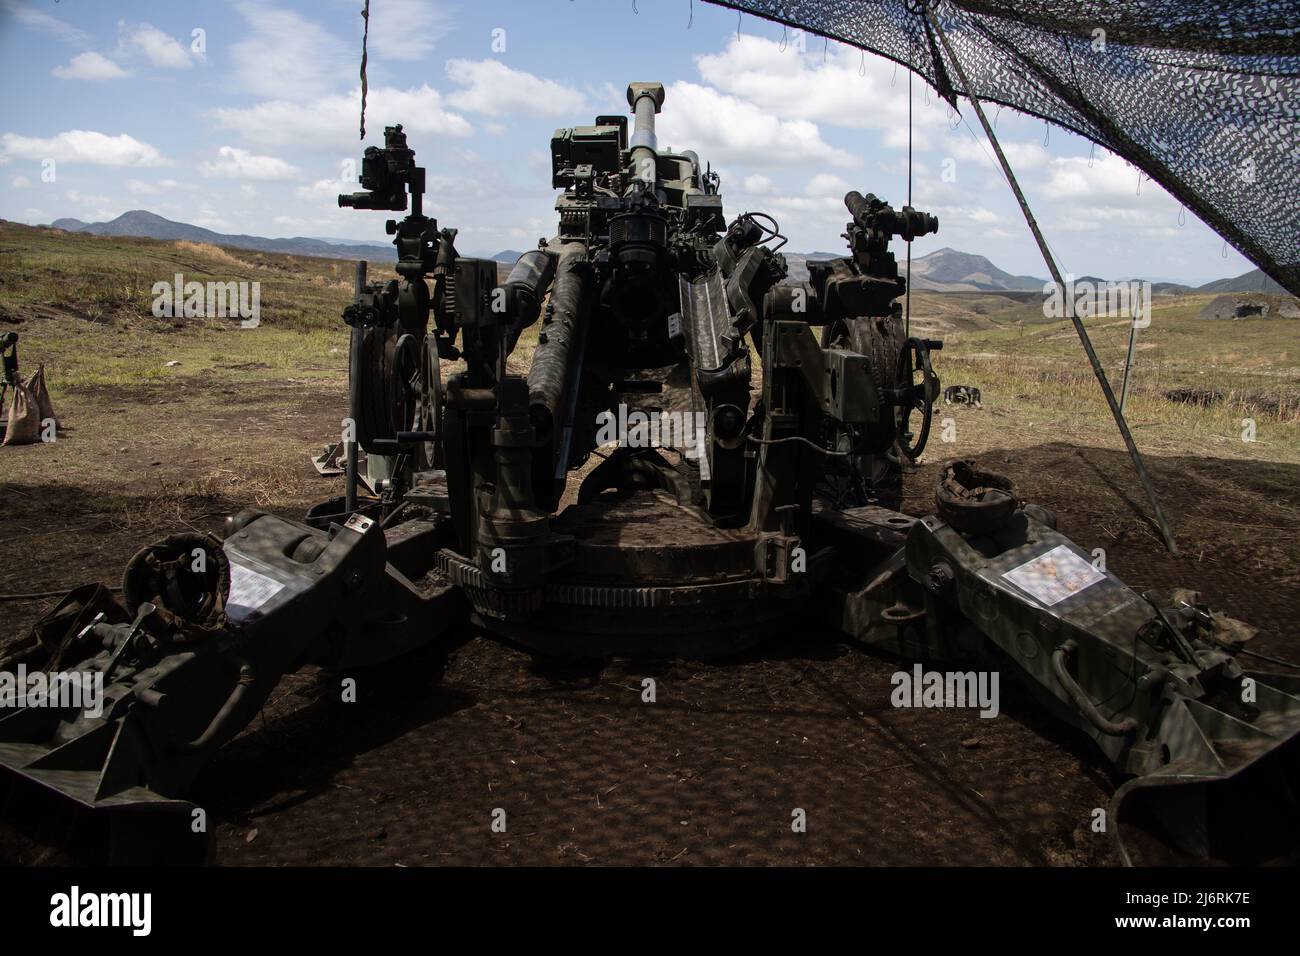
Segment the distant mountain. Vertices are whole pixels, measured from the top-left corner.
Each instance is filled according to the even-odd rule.
[[[139,237],[173,241],[182,240],[268,252],[346,259],[395,259],[396,253],[392,245],[371,241],[322,240],[305,237],[277,239],[241,234],[225,234],[190,224],[173,221],[144,210],[132,210],[108,222],[87,223],[71,218],[57,219],[49,225],[54,228],[97,235]]]
[[[144,210],[132,210],[108,222],[89,223],[73,218],[59,218],[49,224],[53,228],[98,235],[144,237],[165,240],[185,240],[269,252],[346,259],[394,260],[395,250],[390,243],[380,240],[348,240],[312,237],[270,238],[241,234],[227,234],[165,218]],[[912,288],[918,290],[945,292],[1040,292],[1047,280],[1007,273],[982,255],[944,248],[912,260]],[[1256,268],[1238,277],[1218,280],[1194,288],[1176,282],[1155,282],[1152,287],[1154,294],[1257,292],[1287,294],[1283,288]],[[807,262],[838,258],[844,253],[816,252],[798,253],[783,250],[789,269],[788,282],[808,281]],[[516,249],[504,249],[488,257],[508,269],[522,254]],[[1101,281],[1093,277],[1084,277],[1080,280]]]
[[[1016,276],[1001,270],[985,257],[948,248],[944,248],[912,260],[911,267],[913,289],[939,291],[1034,291],[1043,289],[1045,280],[1029,276]]]
[[[72,218],[61,218],[53,221],[49,227],[72,232],[84,230],[88,224],[78,219]]]
[[[1287,291],[1274,280],[1257,268],[1236,277],[1217,280],[1199,286],[1195,291],[1203,293],[1241,292],[1262,292],[1289,295]]]
[[[332,245],[341,245],[387,247],[392,247],[392,239],[379,240],[341,239],[332,237],[306,237],[310,239]]]
[[[1012,275],[1000,269],[985,257],[948,248],[945,248],[911,260],[912,289],[945,292],[960,292],[1041,291],[1046,281],[1032,277]],[[788,282],[808,281],[807,262],[841,257],[846,253],[813,252],[805,254],[782,251],[789,267]],[[899,266],[900,275],[904,272],[905,266],[900,257]]]
[[[1134,277],[1117,281],[1121,283],[1144,282],[1150,282],[1152,295],[1175,295],[1187,293],[1194,291],[1191,286],[1173,281],[1156,281]],[[1089,283],[1095,286],[1107,284],[1110,280],[1106,280],[1096,276],[1088,275],[1086,276],[1076,277],[1072,280],[1077,286],[1084,283]]]

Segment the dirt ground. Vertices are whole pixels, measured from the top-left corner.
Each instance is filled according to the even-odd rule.
[[[341,702],[340,676],[308,669],[282,682],[259,720],[213,759],[193,794],[216,824],[218,863],[235,865],[610,864],[989,864],[1112,865],[1118,861],[1107,836],[1090,832],[1091,811],[1106,804],[1116,785],[1099,754],[1043,714],[1004,680],[1001,716],[982,720],[975,711],[892,709],[890,677],[900,666],[821,632],[792,633],[739,659],[705,664],[677,661],[555,663],[471,630],[396,662],[358,673],[358,702]],[[306,459],[337,431],[343,389],[266,380],[227,395],[107,389],[63,409],[70,429],[55,445],[5,449],[0,593],[48,590],[92,580],[113,581],[137,546],[185,526],[216,529],[222,516],[251,502],[296,517],[310,502],[337,494],[339,482],[317,477]],[[1183,553],[1172,559],[1144,517],[1138,484],[1116,437],[1045,434],[989,408],[952,410],[964,440],[950,448],[936,442],[907,482],[906,511],[926,514],[939,461],[969,454],[1016,479],[1024,496],[1057,511],[1062,530],[1085,548],[1106,548],[1108,567],[1137,589],[1196,586],[1212,604],[1261,628],[1257,650],[1300,659],[1294,624],[1300,605],[1300,466],[1198,454],[1151,456],[1149,464]],[[57,863],[58,851],[0,824],[0,863]],[[18,634],[54,604],[48,601],[0,601],[0,635]],[[642,703],[642,678],[656,679],[657,702]],[[792,832],[792,813],[806,812],[806,833]],[[491,827],[497,809],[505,810],[506,833]]]

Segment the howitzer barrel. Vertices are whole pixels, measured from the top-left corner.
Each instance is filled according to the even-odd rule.
[[[627,91],[628,102],[634,113],[634,129],[629,141],[633,175],[646,180],[645,170],[649,170],[651,182],[656,174],[657,156],[657,142],[655,126],[655,116],[662,107],[664,100],[664,89],[661,83],[634,82],[629,84]]]
[[[542,249],[523,252],[512,269],[504,285],[509,300],[510,320],[507,352],[513,350],[523,330],[535,323],[539,314],[542,300],[554,277],[556,256]]]
[[[544,444],[554,437],[557,423],[562,420],[566,404],[564,400],[569,388],[574,387],[572,365],[580,336],[585,332],[586,301],[590,274],[585,248],[577,243],[561,254],[544,325],[528,376],[530,415],[537,443]]]

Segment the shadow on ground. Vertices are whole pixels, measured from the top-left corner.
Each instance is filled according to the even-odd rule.
[[[1090,830],[1093,808],[1105,806],[1116,783],[1090,745],[1046,716],[1026,694],[1004,681],[1002,714],[988,721],[973,711],[901,710],[889,707],[890,676],[904,665],[868,654],[822,632],[790,633],[739,658],[706,664],[671,660],[556,662],[470,631],[388,665],[342,676],[308,669],[283,681],[259,719],[212,762],[194,793],[215,822],[219,863],[259,865],[310,864],[1115,864],[1110,839]],[[1300,659],[1293,623],[1300,608],[1300,468],[1290,465],[1181,457],[1148,459],[1182,552],[1170,558],[1143,512],[1141,491],[1124,452],[1053,444],[981,453],[979,461],[1016,479],[1022,495],[1058,512],[1061,529],[1086,549],[1104,548],[1108,567],[1137,589],[1190,586],[1220,609],[1260,626],[1259,651]],[[144,494],[106,501],[89,488],[55,483],[16,485],[0,497],[0,522],[31,531],[0,565],[0,591],[37,590],[115,575],[136,547],[174,528]],[[177,514],[197,527],[213,527],[237,501],[181,500]],[[938,459],[908,476],[906,511],[927,513]],[[41,856],[29,842],[0,830],[0,860],[23,863]],[[41,603],[4,603],[4,631],[20,630],[41,612]],[[357,680],[357,703],[342,702],[341,677]],[[654,680],[655,702],[643,700],[646,677]]]

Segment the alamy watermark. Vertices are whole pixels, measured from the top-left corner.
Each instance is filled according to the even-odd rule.
[[[1065,318],[1071,311],[1080,318],[1117,316],[1132,316],[1134,327],[1143,328],[1150,326],[1151,310],[1151,282],[1135,280],[1126,281],[1076,280],[1068,274],[1064,283],[1047,282],[1043,287],[1044,296],[1043,311],[1044,317],[1052,319]]]
[[[15,707],[43,707],[55,709],[72,708],[82,710],[90,717],[99,717],[103,714],[104,688],[104,676],[101,671],[85,672],[70,671],[62,672],[28,671],[25,665],[20,664],[14,672],[0,671],[0,709]]]
[[[995,718],[1000,711],[999,696],[999,673],[982,671],[954,672],[926,671],[918,662],[911,672],[903,671],[895,672],[890,679],[894,688],[889,699],[894,707],[941,708],[979,708],[981,718]]]
[[[260,324],[260,281],[185,281],[182,273],[176,273],[173,282],[161,281],[152,284],[151,293],[154,297],[151,313],[157,318],[215,318],[238,317],[242,328],[257,328]]]
[[[149,936],[152,928],[152,894],[147,892],[123,892],[119,893],[82,891],[79,886],[73,885],[68,892],[51,895],[50,926],[57,928],[129,928],[136,937]]]
[[[632,448],[671,448],[680,450],[686,458],[699,460],[702,480],[709,478],[706,452],[707,416],[705,412],[671,411],[648,412],[638,409],[629,410],[626,404],[620,403],[616,410],[604,410],[597,415],[598,429],[595,442],[599,446],[613,443]]]

